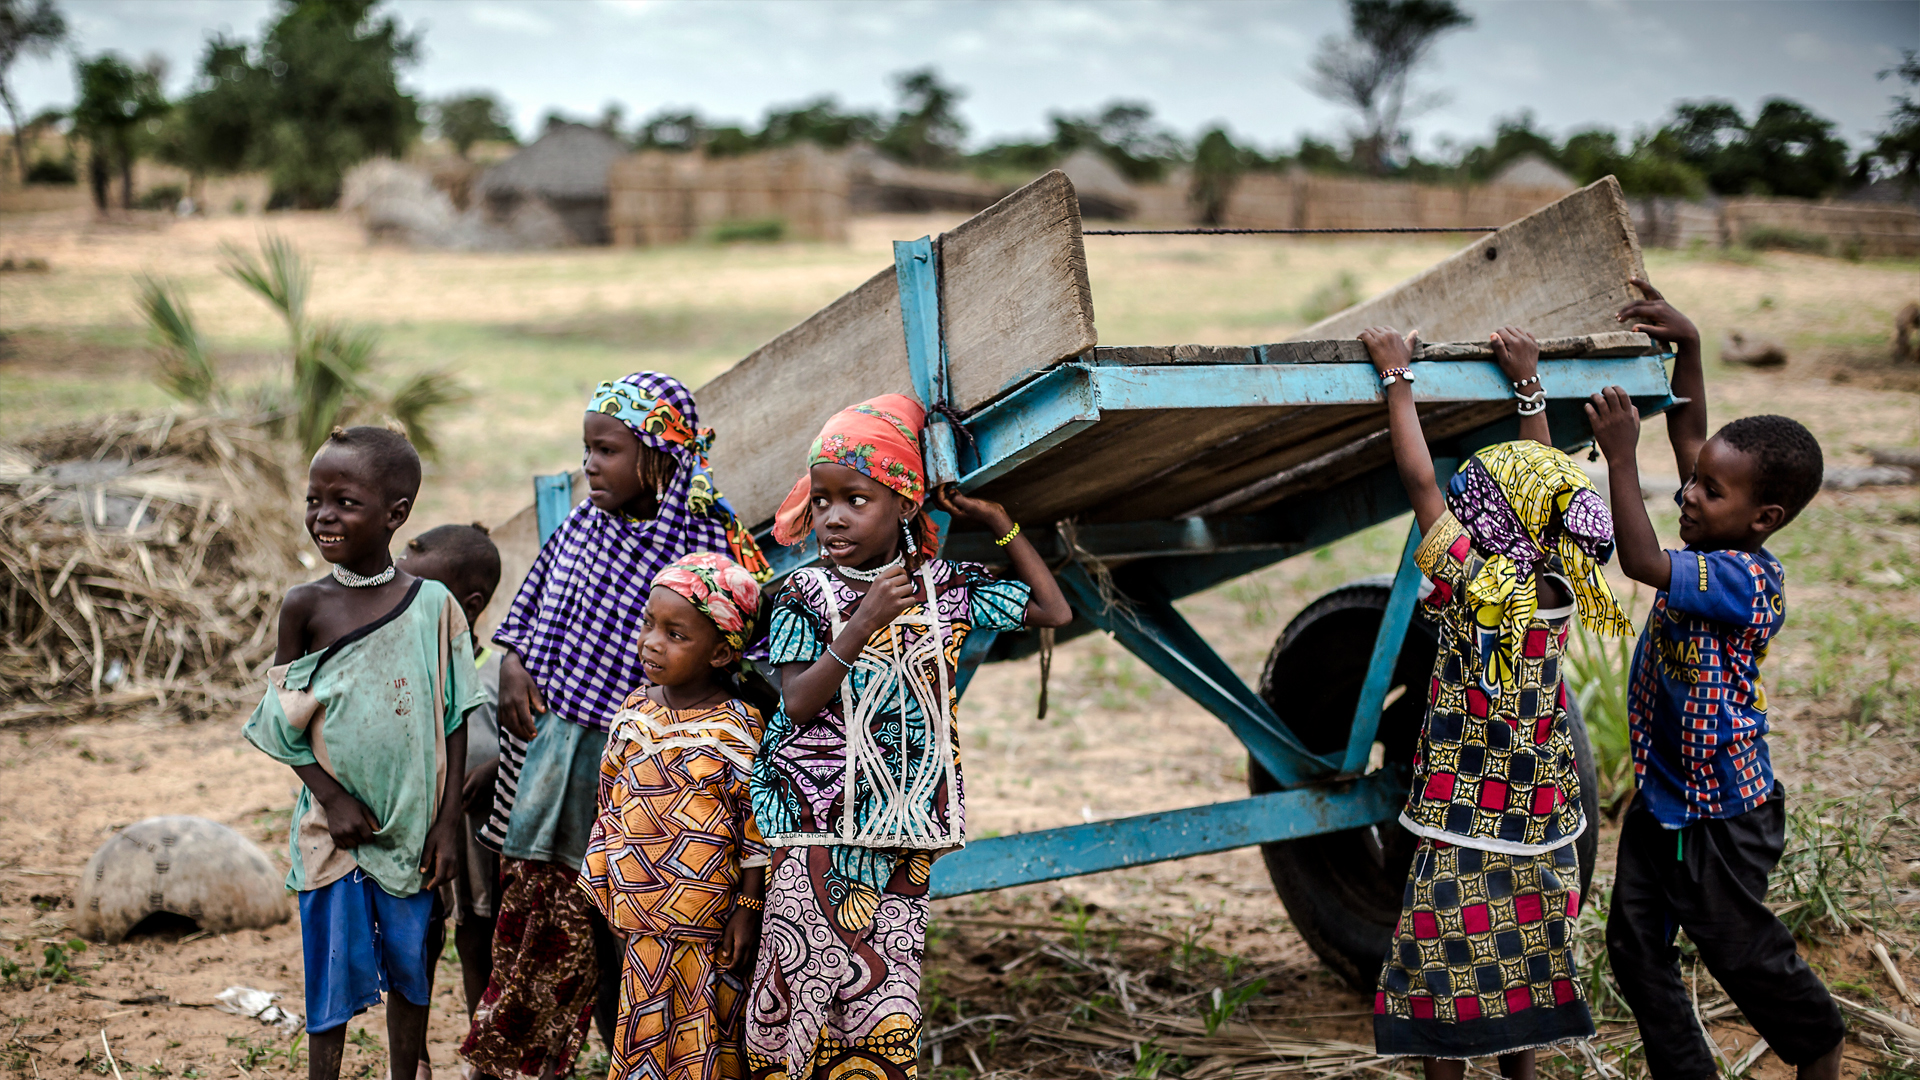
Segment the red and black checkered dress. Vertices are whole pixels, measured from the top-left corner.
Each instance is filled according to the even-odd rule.
[[[1485,656],[1500,613],[1479,610],[1463,595],[1484,561],[1463,526],[1449,513],[1430,529],[1416,557],[1430,587],[1422,599],[1440,623],[1440,643],[1411,795],[1400,822],[1419,837],[1395,937],[1379,978],[1375,1010],[1376,1049],[1381,1053],[1455,1059],[1494,1055],[1592,1036],[1594,1029],[1575,969],[1570,934],[1579,903],[1579,873],[1573,841],[1585,827],[1572,742],[1565,722],[1561,662],[1573,609],[1540,610],[1501,669],[1491,671]]]

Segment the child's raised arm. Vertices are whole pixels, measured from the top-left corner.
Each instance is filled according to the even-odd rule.
[[[1530,413],[1522,411],[1519,422],[1519,438],[1553,446],[1548,420],[1544,410],[1544,391],[1538,376],[1539,347],[1535,338],[1525,330],[1514,327],[1504,327],[1490,335],[1491,347],[1500,368],[1510,382],[1517,397],[1536,403],[1539,407]]]
[[[1030,597],[1025,616],[1025,624],[1031,628],[1060,628],[1072,621],[1073,613],[1052,573],[1025,535],[1014,535],[1005,544],[1014,576],[1031,588]],[[980,521],[995,538],[1006,536],[1016,528],[1011,516],[1000,504],[962,494],[956,485],[948,484],[935,491],[932,500],[935,506],[955,516]]]
[[[1424,437],[1410,385],[1405,375],[1412,358],[1412,333],[1403,337],[1391,327],[1373,327],[1362,332],[1358,337],[1366,346],[1373,365],[1384,380],[1392,371],[1394,380],[1385,387],[1388,410],[1391,443],[1397,467],[1422,532],[1426,533],[1446,510],[1445,501],[1438,487],[1430,451]]]
[[[1608,463],[1610,499],[1620,568],[1632,579],[1659,589],[1667,589],[1671,581],[1670,557],[1660,544],[1645,507],[1638,474],[1636,453],[1640,424],[1639,415],[1628,394],[1617,385],[1595,394],[1585,408],[1596,442]],[[1691,474],[1691,460],[1685,467]]]
[[[1629,283],[1645,298],[1628,304],[1617,313],[1617,321],[1633,322],[1632,329],[1673,345],[1676,353],[1675,366],[1671,381],[1672,395],[1686,402],[1666,413],[1666,427],[1675,456],[1679,479],[1683,483],[1693,475],[1696,459],[1708,436],[1708,418],[1699,333],[1695,325],[1663,298],[1662,294],[1644,279],[1631,279]]]

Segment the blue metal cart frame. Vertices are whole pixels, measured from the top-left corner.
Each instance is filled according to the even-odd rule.
[[[1379,824],[1393,819],[1404,804],[1407,778],[1392,768],[1366,772],[1392,675],[1413,615],[1419,576],[1413,562],[1418,526],[1408,533],[1343,754],[1313,754],[1175,609],[1173,601],[1397,517],[1411,508],[1390,464],[1323,490],[1250,514],[1083,526],[1074,532],[1072,553],[1044,528],[1030,530],[1037,542],[1075,556],[1057,575],[1080,619],[1104,632],[1225,723],[1281,790],[1245,799],[974,841],[935,865],[931,893],[944,897],[1064,878]],[[1048,369],[959,421],[931,412],[925,436],[930,485],[951,481],[976,490],[1096,424],[1142,410],[1378,405],[1379,381],[1370,364],[1269,362],[1269,346],[1249,346],[1239,363],[1128,364],[1088,354]],[[1626,389],[1644,416],[1674,405],[1662,355],[1542,360],[1539,371],[1556,437],[1568,451],[1590,443],[1581,407],[1589,395],[1614,384]],[[923,402],[948,401],[936,246],[925,238],[895,244],[896,272],[913,387]],[[1508,381],[1491,361],[1438,360],[1413,363],[1418,402],[1499,402],[1513,399]],[[1436,444],[1442,481],[1460,459],[1479,448],[1517,436],[1512,415]],[[564,476],[535,479],[542,544],[570,509],[570,482]],[[783,548],[760,537],[779,580],[817,558],[802,547]],[[993,648],[995,634],[975,633],[962,656],[960,691]],[[993,550],[963,533],[946,546],[949,557],[986,558]],[[1123,572],[1098,583],[1083,559],[1128,561]]]

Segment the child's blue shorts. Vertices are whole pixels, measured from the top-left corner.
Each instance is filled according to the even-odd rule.
[[[302,927],[308,1033],[331,1031],[382,1000],[382,994],[390,989],[416,1005],[427,1006],[431,993],[427,942],[434,909],[434,893],[425,889],[406,899],[391,896],[358,868],[330,885],[298,894]]]

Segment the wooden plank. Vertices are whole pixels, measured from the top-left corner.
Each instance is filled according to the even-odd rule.
[[[1300,341],[1350,339],[1369,326],[1388,325],[1404,331],[1418,329],[1427,341],[1480,341],[1501,325],[1524,326],[1537,337],[1562,337],[1618,331],[1613,313],[1635,298],[1626,281],[1646,274],[1627,204],[1615,179],[1610,175],[1479,240],[1452,257],[1373,298],[1312,325],[1293,337]]]
[[[940,237],[944,324],[954,405],[967,411],[1063,359],[1087,351],[1097,343],[1076,195],[1064,174],[1054,170]],[[847,405],[884,393],[913,394],[894,270],[890,265],[858,288],[765,345],[696,391],[702,421],[718,433],[712,456],[719,485],[744,520],[755,525],[768,521],[796,478],[810,442],[830,415]]]
[[[1652,341],[1645,335],[1617,329],[1602,332],[1555,337],[1537,337],[1541,358],[1604,357],[1640,356],[1656,351]],[[1261,347],[1267,363],[1332,363],[1369,361],[1366,349],[1355,337],[1341,340],[1318,340],[1277,343]],[[1473,341],[1438,341],[1418,343],[1414,357],[1418,361],[1458,360],[1489,360],[1494,359],[1490,343],[1482,339]],[[1140,360],[1146,363],[1171,361]],[[1126,350],[1145,353],[1151,350]]]
[[[483,613],[476,628],[475,641],[481,645],[491,640],[491,633],[499,625],[539,551],[538,517],[536,504],[530,503],[518,512],[489,531],[501,557],[501,578],[490,604]],[[588,487],[583,474],[575,470],[572,474],[572,500],[574,504],[586,498]]]

